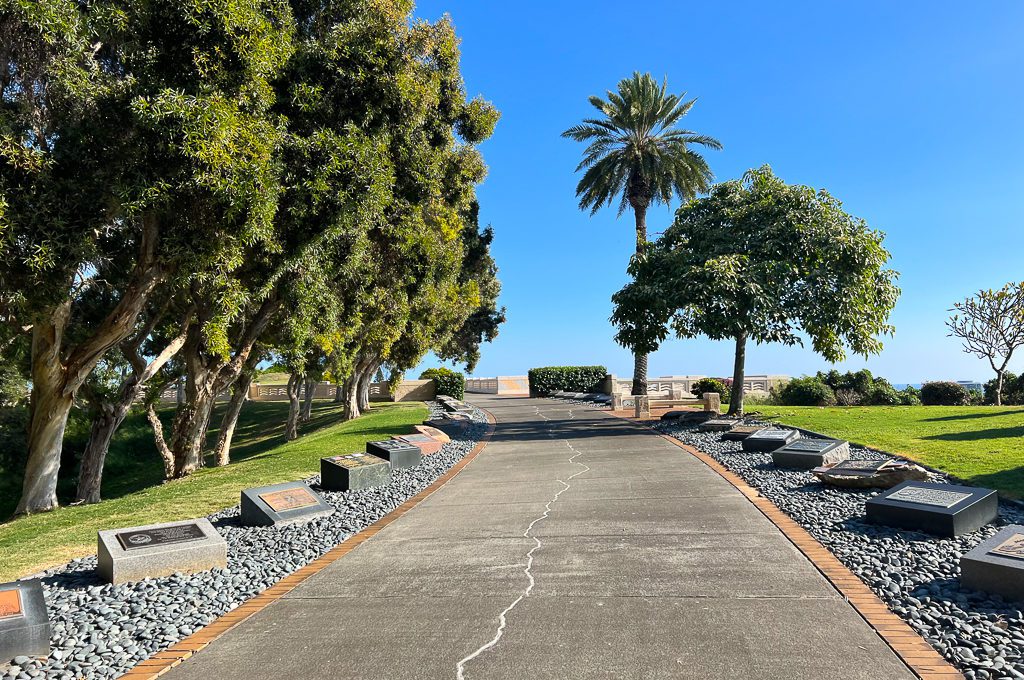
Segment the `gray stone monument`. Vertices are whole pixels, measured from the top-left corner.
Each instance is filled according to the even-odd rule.
[[[366,445],[366,452],[389,461],[393,470],[413,467],[420,464],[422,457],[421,450],[415,445],[398,440],[369,441]]]
[[[244,490],[241,494],[241,523],[247,526],[260,526],[283,525],[306,521],[334,513],[334,508],[303,482],[287,482],[278,484]]]
[[[723,433],[722,439],[728,441],[742,441],[751,435],[759,431],[764,428],[759,426],[743,425],[733,427],[733,428]]]
[[[830,463],[837,463],[848,459],[850,452],[848,442],[834,439],[815,439],[801,438],[774,450],[772,454],[774,464],[779,467],[803,469],[812,469]]]
[[[745,451],[762,452],[769,452],[791,443],[800,438],[800,433],[794,430],[774,429],[765,428],[754,433],[743,439],[742,448]]]
[[[738,422],[737,420],[729,418],[714,418],[705,421],[698,426],[698,430],[705,432],[727,432],[737,426]]]
[[[867,518],[875,523],[951,537],[973,531],[995,520],[998,514],[997,494],[994,490],[959,485],[912,481],[901,484],[866,501],[865,506]]]
[[[26,656],[32,658],[49,656],[51,630],[43,591],[39,578],[0,584],[0,667],[19,656]]]
[[[1000,595],[1009,600],[1024,601],[1024,525],[1010,525],[1002,529],[993,536],[984,540],[960,559],[961,572],[960,581],[963,587]]]
[[[387,461],[370,454],[360,452],[329,457],[321,459],[321,486],[325,489],[339,491],[360,490],[385,485],[390,481],[391,471],[390,465]]]
[[[102,531],[98,532],[97,571],[102,578],[113,584],[117,584],[164,576],[179,572],[192,573],[227,566],[227,547],[224,540],[207,519],[181,521]]]

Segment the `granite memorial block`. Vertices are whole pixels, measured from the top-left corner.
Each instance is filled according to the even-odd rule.
[[[411,444],[419,448],[422,456],[432,455],[441,450],[442,443],[426,435],[425,434],[410,434],[402,435],[392,438],[397,440]]]
[[[973,531],[995,520],[998,513],[997,495],[994,490],[968,486],[910,481],[899,485],[868,500],[865,505],[867,518],[875,523],[951,537]]]
[[[769,452],[793,442],[800,438],[799,432],[792,430],[763,428],[751,434],[742,440],[742,448],[745,451],[762,452]]]
[[[732,441],[742,441],[751,435],[759,431],[764,428],[758,426],[740,425],[734,427],[730,430],[723,433],[722,438],[723,440]]]
[[[850,454],[849,443],[845,441],[833,439],[819,439],[801,438],[774,450],[772,454],[773,462],[778,467],[805,469],[809,470],[830,463],[837,463],[847,460]]]
[[[413,427],[418,434],[424,434],[433,438],[443,444],[451,441],[450,437],[444,432],[438,428],[426,425],[418,425]]]
[[[701,423],[698,428],[701,432],[725,432],[731,430],[739,423],[734,419],[718,418],[712,418]]]
[[[960,581],[963,587],[999,595],[1011,601],[1024,601],[1024,525],[1010,525],[1002,529],[993,536],[984,540],[962,557],[960,561],[961,572]]]
[[[336,491],[361,490],[388,484],[391,476],[391,467],[388,461],[367,453],[358,452],[329,457],[321,459],[321,488]]]
[[[118,584],[165,576],[176,573],[194,573],[227,566],[227,546],[223,538],[206,518],[166,523],[102,531],[98,532],[97,561],[97,573],[108,582]]]
[[[33,658],[49,656],[51,629],[47,609],[40,579],[29,579],[21,581],[0,584],[0,668],[19,655]]]
[[[241,523],[246,526],[261,526],[284,525],[307,521],[334,513],[334,508],[303,482],[297,481],[247,489],[241,492]]]
[[[422,456],[420,449],[412,444],[393,439],[391,440],[373,441],[366,443],[366,451],[390,462],[392,469],[400,469],[412,467],[420,464]]]

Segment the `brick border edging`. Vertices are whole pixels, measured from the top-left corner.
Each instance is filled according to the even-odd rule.
[[[629,422],[662,438],[697,458],[743,494],[811,563],[842,596],[917,677],[923,680],[949,680],[964,679],[963,674],[944,658],[899,616],[891,612],[887,605],[858,577],[807,531],[738,475],[730,471],[712,457],[668,435],[657,432],[638,423],[631,417],[608,412],[612,416]]]
[[[180,664],[236,626],[280,599],[299,585],[331,564],[343,557],[420,503],[454,477],[480,454],[489,441],[495,429],[496,420],[490,412],[477,406],[487,416],[488,428],[474,448],[453,466],[424,489],[408,499],[395,509],[347,539],[318,558],[284,578],[188,637],[142,661],[120,677],[132,680],[153,680]]]

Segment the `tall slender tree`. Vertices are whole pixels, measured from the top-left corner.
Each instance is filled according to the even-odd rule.
[[[628,206],[634,211],[636,235],[636,257],[643,257],[647,242],[646,214],[650,204],[669,203],[674,195],[684,202],[708,190],[713,175],[704,157],[691,147],[698,146],[717,150],[723,147],[716,138],[676,127],[692,108],[697,99],[685,100],[685,94],[668,94],[666,81],[659,85],[652,75],[635,73],[620,81],[617,92],[608,91],[606,100],[594,95],[588,99],[602,117],[587,119],[562,133],[563,137],[588,144],[576,171],[585,170],[576,188],[580,209],[589,209],[592,215],[619,198],[618,215],[622,214]],[[634,350],[633,394],[647,394],[647,353]]]

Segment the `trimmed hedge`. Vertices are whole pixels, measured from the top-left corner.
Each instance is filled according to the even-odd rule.
[[[460,400],[464,399],[465,389],[465,375],[447,368],[442,367],[429,369],[425,371],[420,375],[420,379],[433,379],[435,383],[437,395],[447,395]]]
[[[970,404],[972,394],[962,385],[949,381],[936,381],[923,384],[920,391],[921,404],[928,405],[957,406]]]
[[[528,371],[529,386],[531,393],[545,395],[560,390],[572,392],[596,392],[599,388],[607,373],[607,369],[603,366],[557,366],[533,368]]]

